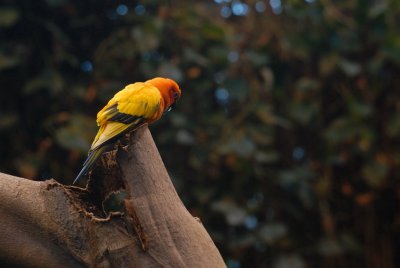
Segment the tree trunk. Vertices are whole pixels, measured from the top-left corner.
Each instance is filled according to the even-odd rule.
[[[9,265],[27,267],[210,267],[226,267],[216,247],[201,223],[188,212],[179,198],[173,186],[149,131],[147,127],[143,127],[132,134],[130,146],[105,154],[100,164],[92,173],[86,189],[62,185],[53,180],[42,182],[32,181],[0,173],[0,263]],[[123,213],[104,213],[103,201],[117,190],[124,190],[126,196],[123,202]]]

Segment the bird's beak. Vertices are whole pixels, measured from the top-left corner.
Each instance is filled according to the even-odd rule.
[[[164,112],[168,112],[174,109],[175,107],[175,103],[173,103],[173,104],[169,106],[169,108]]]

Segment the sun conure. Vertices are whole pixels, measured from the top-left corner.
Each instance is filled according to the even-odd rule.
[[[134,130],[147,123],[148,124],[160,119],[164,112],[170,110],[181,95],[181,90],[176,82],[167,78],[158,77],[144,82],[139,82],[127,85],[126,87],[114,95],[114,96],[103,109],[98,112],[97,117],[97,123],[99,130],[92,144],[85,162],[82,169],[74,180],[73,185],[80,179],[79,178],[91,170],[96,162],[103,153],[111,149],[116,141],[124,134]]]

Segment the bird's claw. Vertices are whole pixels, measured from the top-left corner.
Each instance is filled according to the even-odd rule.
[[[120,151],[122,151],[127,152],[127,148],[123,146],[120,140],[118,140],[117,143],[117,152]]]

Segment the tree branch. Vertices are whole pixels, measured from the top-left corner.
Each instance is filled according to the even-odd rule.
[[[53,180],[42,182],[31,181],[0,173],[0,257],[0,261],[12,265],[35,267],[111,267],[226,267],[217,249],[202,224],[190,215],[177,195],[148,129],[144,127],[133,133],[130,145],[126,151],[119,149],[103,156],[101,165],[93,171],[86,190],[71,186],[64,186]],[[110,193],[123,188],[128,196],[124,201],[124,214],[120,216],[112,214],[107,216],[103,211],[102,203]]]

